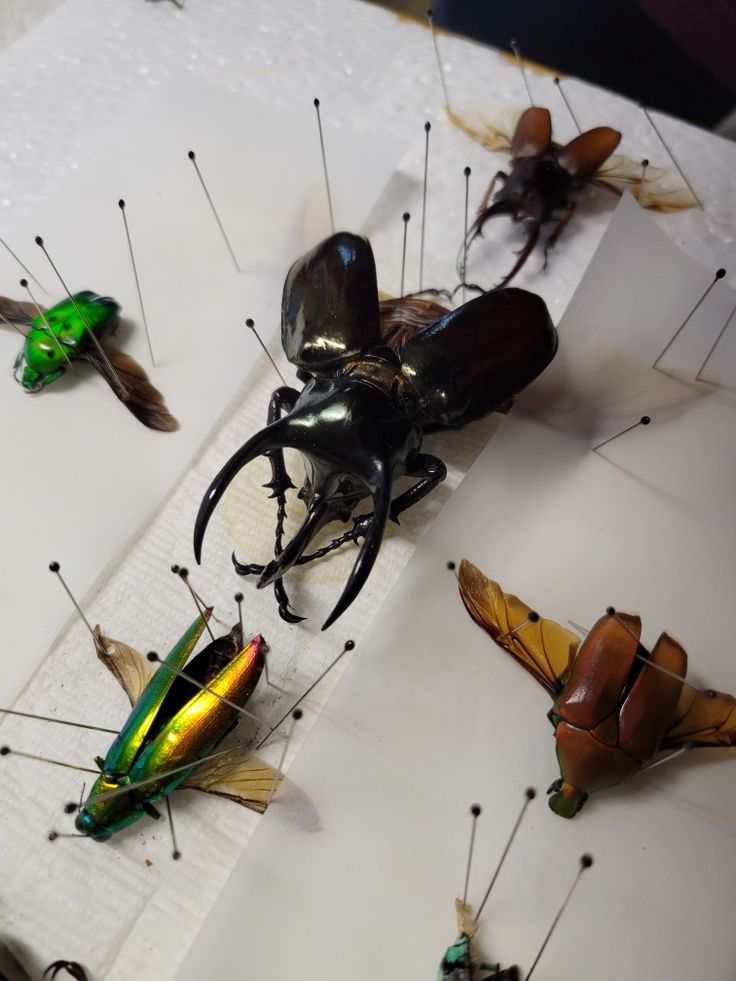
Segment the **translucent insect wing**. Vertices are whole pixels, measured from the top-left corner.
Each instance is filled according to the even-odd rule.
[[[502,646],[554,697],[562,688],[580,643],[577,636],[552,620],[541,618],[535,623],[528,622],[532,609],[514,595],[504,593],[498,583],[489,579],[465,558],[460,565],[458,575],[460,596],[473,620],[491,635],[492,639]]]
[[[425,411],[436,423],[457,427],[484,416],[517,394],[539,375],[554,357],[557,347],[557,335],[543,300],[534,294],[518,289],[503,289],[487,293],[450,312],[406,342],[399,352],[403,371],[425,403]]]
[[[285,280],[282,302],[281,343],[289,361],[311,373],[330,373],[332,366],[347,358],[355,356],[380,343],[379,311],[376,269],[372,249],[367,239],[342,231],[324,241],[298,260],[291,268]]]

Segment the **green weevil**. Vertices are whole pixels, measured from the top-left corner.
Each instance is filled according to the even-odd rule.
[[[163,431],[175,431],[178,427],[178,421],[169,413],[162,395],[149,381],[145,371],[131,356],[120,351],[109,343],[119,324],[120,305],[113,299],[87,290],[76,293],[45,311],[30,304],[0,298],[0,315],[13,325],[25,328],[25,341],[14,362],[14,377],[27,393],[38,393],[59,379],[77,362],[86,362],[96,369],[107,382],[119,400],[147,427]]]
[[[499,964],[491,964],[478,961],[473,948],[473,940],[477,927],[471,908],[458,898],[455,903],[458,927],[458,936],[452,945],[447,949],[438,969],[437,981],[519,981],[519,971],[517,965],[502,970]]]

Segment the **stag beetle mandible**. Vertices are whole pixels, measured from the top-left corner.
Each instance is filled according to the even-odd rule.
[[[281,338],[283,349],[305,383],[302,393],[290,387],[277,388],[270,401],[267,427],[250,438],[215,477],[200,506],[194,529],[194,553],[199,563],[206,526],[222,495],[237,473],[260,454],[269,457],[272,473],[270,486],[278,506],[273,560],[264,566],[234,562],[239,575],[259,574],[258,588],[274,584],[280,615],[290,623],[301,619],[290,612],[282,578],[293,565],[307,563],[349,542],[364,538],[344,591],[321,629],[327,629],[357,597],[376,559],[387,523],[427,495],[446,475],[445,465],[437,457],[421,452],[424,432],[460,427],[506,404],[547,366],[556,352],[557,335],[542,298],[520,289],[499,290],[478,297],[451,312],[432,302],[410,298],[379,303],[374,256],[368,240],[343,231],[322,242],[293,265],[283,287]],[[305,458],[308,475],[299,493],[307,508],[305,520],[290,542],[282,546],[287,490],[294,487],[285,468],[283,449],[296,447]],[[325,546],[307,555],[308,545],[329,521],[349,521],[360,501],[372,497],[373,512],[354,519],[352,528]],[[416,478],[415,484],[392,499],[393,482],[404,476]]]

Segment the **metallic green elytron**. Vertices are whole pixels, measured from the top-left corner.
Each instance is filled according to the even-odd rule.
[[[100,340],[114,333],[117,327],[120,307],[116,301],[108,297],[102,297],[90,291],[83,291],[47,310],[43,316],[37,316],[31,320],[24,344],[15,361],[14,376],[26,391],[35,393],[60,378],[68,369],[71,362],[82,358],[86,350],[94,344],[90,331]]]

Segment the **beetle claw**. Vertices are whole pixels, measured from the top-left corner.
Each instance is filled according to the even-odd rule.
[[[263,572],[265,567],[257,564],[249,564],[240,562],[233,551],[231,558],[237,574],[242,576],[255,575],[261,575]]]

